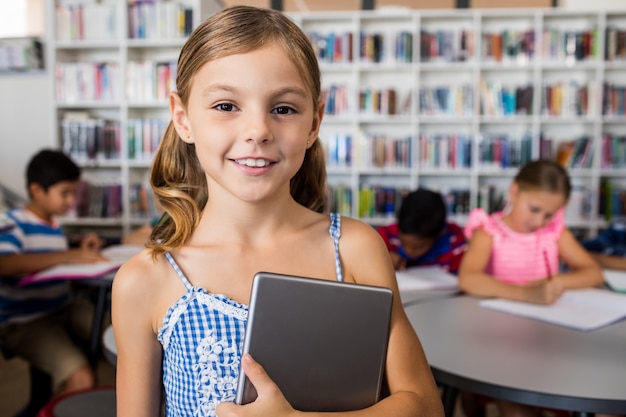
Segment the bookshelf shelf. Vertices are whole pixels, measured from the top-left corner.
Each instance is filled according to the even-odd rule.
[[[493,199],[506,190],[520,163],[539,157],[562,158],[570,171],[576,195],[571,199],[581,206],[569,209],[568,224],[589,235],[606,226],[608,200],[626,193],[626,99],[618,92],[626,88],[626,53],[626,12],[539,9],[461,10],[325,12],[291,14],[294,20],[310,35],[318,54],[328,106],[319,137],[327,149],[328,179],[333,210],[363,219],[373,225],[393,222],[393,211],[405,191],[422,185],[441,190],[450,204],[451,218],[463,224],[469,210]],[[87,179],[99,184],[114,182],[121,188],[120,213],[115,219],[87,218],[66,219],[67,223],[84,227],[114,227],[123,232],[150,220],[150,211],[137,210],[137,200],[145,197],[150,161],[169,113],[166,93],[173,85],[171,70],[185,37],[172,30],[169,36],[145,37],[152,29],[130,31],[137,2],[112,3],[103,13],[114,13],[118,21],[101,37],[68,38],[73,33],[59,26],[65,17],[53,11],[60,1],[49,0],[52,32],[61,34],[48,43],[53,92],[64,91],[54,69],[70,63],[113,64],[116,88],[106,99],[88,100],[75,98],[56,101],[55,131],[59,145],[67,147],[62,123],[69,117],[89,126],[92,120],[110,125],[115,146],[108,153],[80,159]],[[174,7],[192,20],[182,30],[194,28],[201,19],[201,0],[156,1],[145,7]],[[139,86],[138,79],[151,78],[128,74],[143,62],[154,79],[153,84]],[[143,94],[158,85],[159,93]]]

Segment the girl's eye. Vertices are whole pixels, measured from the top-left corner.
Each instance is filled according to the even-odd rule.
[[[293,108],[286,106],[279,106],[272,110],[272,113],[283,115],[286,115],[295,113],[295,111]]]
[[[237,108],[232,104],[228,103],[221,103],[217,105],[214,108],[220,111],[229,112],[233,111]]]

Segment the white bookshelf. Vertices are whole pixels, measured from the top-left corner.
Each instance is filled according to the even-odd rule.
[[[352,61],[322,62],[323,86],[342,85],[346,87],[348,107],[341,115],[327,115],[320,135],[327,144],[332,137],[351,136],[352,163],[329,167],[329,184],[352,190],[352,204],[347,214],[362,215],[358,193],[361,188],[376,185],[412,189],[423,185],[446,192],[457,189],[469,190],[469,209],[476,207],[482,189],[489,183],[504,193],[518,168],[518,164],[481,163],[482,142],[508,136],[509,143],[525,139],[525,153],[532,159],[540,157],[540,135],[552,140],[551,152],[556,156],[559,145],[586,136],[592,153],[581,154],[583,163],[568,167],[575,190],[567,217],[568,226],[593,235],[606,224],[599,214],[600,181],[609,177],[618,187],[625,187],[624,168],[602,166],[602,134],[625,135],[625,115],[602,115],[602,86],[605,81],[622,87],[626,85],[624,56],[605,60],[605,30],[610,27],[626,29],[626,12],[586,11],[567,11],[555,9],[486,10],[363,12],[294,14],[294,18],[307,33],[316,33],[322,37],[352,32]],[[374,166],[361,149],[377,134],[386,135],[391,141],[396,137],[411,137],[411,163],[400,168],[392,165]],[[360,33],[382,35],[382,45],[393,45],[393,40],[402,30],[412,34],[412,59],[409,63],[387,54],[379,63],[360,59]],[[495,85],[513,90],[527,86],[534,90],[526,112],[506,114],[493,110],[481,110],[482,85]],[[468,141],[471,165],[458,160],[438,164],[424,152],[433,152],[434,145],[428,148],[421,145],[420,137],[445,137],[456,135]],[[566,31],[600,34],[595,41],[596,55],[571,57],[549,51],[548,34],[561,36]],[[395,88],[397,93],[399,114],[389,115],[358,111],[359,91],[365,87],[377,89]],[[419,99],[419,91],[433,91],[444,85],[470,103],[460,108],[441,110]],[[456,35],[451,38],[452,52],[436,59],[422,60],[422,40],[439,31],[448,31]],[[514,56],[504,55],[499,59],[488,53],[491,42],[482,34],[500,34],[506,29],[525,41],[509,47]],[[544,112],[542,88],[549,86],[555,90],[561,82],[562,111]],[[578,94],[569,84],[575,82],[578,88],[586,87],[588,96],[585,113],[580,115],[575,107],[566,106],[568,97]],[[463,53],[458,33],[473,33],[473,47]],[[392,221],[389,215],[378,213],[366,220],[375,224]],[[586,212],[578,214],[583,194],[586,202]],[[451,216],[463,224],[465,214]],[[534,42],[534,54],[523,53]],[[409,102],[408,111],[400,102]]]
[[[568,168],[576,189],[584,189],[589,201],[588,215],[582,216],[568,211],[567,224],[593,235],[606,224],[599,216],[598,198],[601,180],[606,177],[626,188],[626,169],[601,164],[603,134],[626,136],[626,116],[602,114],[602,86],[605,81],[625,88],[626,57],[604,60],[605,32],[610,26],[626,31],[626,12],[544,9],[468,10],[438,11],[374,11],[291,14],[306,33],[316,32],[322,39],[315,44],[322,47],[334,33],[339,53],[331,59],[320,56],[323,89],[336,88],[335,108],[325,116],[320,135],[326,147],[333,150],[328,157],[328,183],[333,188],[343,187],[351,193],[353,204],[337,208],[342,212],[378,224],[393,221],[391,212],[364,216],[358,193],[361,189],[378,186],[410,190],[423,185],[443,191],[464,190],[469,193],[469,209],[474,208],[487,183],[505,191],[518,167],[481,163],[480,158],[487,141],[498,142],[498,136],[516,143],[531,158],[540,157],[540,135],[552,140],[552,153],[563,142],[588,136],[593,155],[586,157],[584,167]],[[64,222],[81,226],[116,227],[125,232],[149,219],[131,213],[130,192],[134,184],[146,183],[152,152],[148,147],[144,156],[129,157],[129,127],[137,120],[167,120],[169,116],[165,99],[161,95],[145,96],[137,91],[130,69],[138,62],[174,62],[185,38],[131,39],[126,31],[130,14],[126,2],[110,2],[115,9],[116,29],[113,35],[91,40],[60,40],[51,36],[48,51],[51,73],[58,64],[77,62],[108,62],[117,66],[119,77],[115,96],[96,100],[55,100],[55,131],[58,144],[62,144],[62,119],[71,111],[87,111],[94,117],[115,121],[119,124],[120,157],[81,161],[87,179],[96,182],[117,181],[122,190],[121,213],[117,218],[68,218]],[[595,55],[578,60],[543,53],[547,38],[543,28],[551,28],[553,34],[568,31],[598,33]],[[503,114],[494,107],[481,112],[481,89],[483,85],[514,89],[529,86],[534,90],[527,114]],[[556,115],[542,111],[542,87],[563,83],[564,100],[571,95],[566,88],[571,81],[588,87],[587,113],[580,115],[566,106]],[[392,50],[401,32],[405,51],[400,60],[389,54],[377,59],[360,57],[362,43],[360,34],[379,35],[377,42]],[[505,30],[512,31],[524,41],[508,47],[514,55],[498,59],[488,54],[489,48],[484,34],[498,34]],[[437,59],[422,60],[422,41],[443,31],[450,32],[451,52]],[[436,105],[441,86],[448,89],[458,98],[448,107]],[[375,141],[392,156],[374,162],[369,144]],[[200,21],[201,0],[181,1],[192,6],[194,28]],[[381,92],[383,110],[379,112],[362,103],[370,103],[375,92]],[[430,156],[448,151],[456,145],[455,161]],[[395,114],[388,114],[389,90],[395,90]],[[523,54],[529,43],[535,43],[533,56]],[[452,215],[453,220],[464,223],[465,213]],[[51,27],[56,28],[55,14],[50,12]],[[352,50],[351,60],[346,57],[347,50]],[[55,77],[54,92],[59,85]]]

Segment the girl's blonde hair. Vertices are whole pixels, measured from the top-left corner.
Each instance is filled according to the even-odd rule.
[[[194,76],[205,63],[224,57],[256,50],[274,42],[279,42],[298,69],[311,93],[315,110],[319,107],[321,98],[320,72],[316,56],[308,38],[294,22],[280,12],[272,10],[245,6],[235,6],[224,10],[210,17],[195,29],[182,48],[177,64],[176,87],[183,105],[187,105]],[[151,183],[154,193],[165,213],[154,229],[147,247],[153,249],[153,256],[178,248],[187,242],[198,223],[209,196],[205,174],[196,155],[195,145],[187,143],[181,140],[170,120],[153,162],[151,173]],[[326,180],[324,155],[321,143],[318,139],[306,152],[302,166],[290,182],[291,194],[296,201],[306,207],[319,212],[324,211],[325,201],[324,189]]]
[[[570,178],[565,168],[555,161],[551,160],[542,159],[529,162],[522,167],[513,180],[518,184],[519,189],[523,191],[544,191],[554,193],[558,193],[564,196],[566,201],[569,199],[571,188]]]

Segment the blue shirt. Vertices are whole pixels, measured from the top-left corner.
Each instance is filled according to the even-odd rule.
[[[44,316],[58,309],[68,303],[70,299],[70,289],[69,284],[66,280],[48,282],[20,287],[16,286],[21,276],[9,277],[0,277],[0,324],[6,323],[30,321],[36,318]],[[68,250],[68,242],[61,228],[56,224],[50,224],[24,208],[16,208],[6,213],[11,223],[0,231],[0,263],[2,255],[16,254],[39,253]]]

